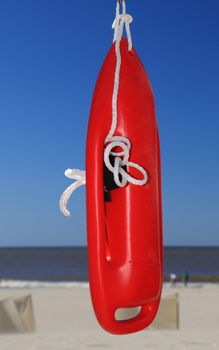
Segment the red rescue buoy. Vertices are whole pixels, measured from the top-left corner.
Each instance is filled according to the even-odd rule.
[[[91,108],[87,138],[86,159],[86,186],[89,275],[92,300],[97,319],[103,328],[112,333],[123,334],[137,331],[143,329],[153,321],[159,305],[162,282],[162,223],[160,155],[158,129],[155,114],[155,107],[152,89],[144,68],[135,50],[128,52],[128,44],[126,39],[122,39],[120,45],[122,62],[120,76],[120,84],[118,98],[118,117],[116,135],[126,136],[132,143],[131,158],[146,169],[149,176],[148,181],[144,186],[139,186],[129,183],[124,187],[110,191],[111,201],[104,200],[104,167],[103,163],[104,147],[104,142],[111,125],[112,115],[112,108],[111,104],[116,62],[115,44],[110,49],[99,75],[96,85]],[[141,306],[141,310],[137,316],[129,320],[119,321],[115,320],[115,311],[120,308]],[[129,172],[134,178],[139,176],[138,172],[130,167]]]
[[[132,21],[132,17],[126,14],[125,0],[117,2],[116,17],[113,25],[114,31],[114,42],[105,60],[97,80],[92,103],[88,128],[86,151],[86,181],[84,171],[69,169],[65,172],[66,176],[77,181],[66,189],[60,200],[60,207],[64,215],[68,216],[67,203],[72,192],[81,185],[86,184],[87,227],[90,289],[95,314],[101,326],[106,330],[115,334],[125,334],[138,331],[146,327],[153,321],[158,309],[161,295],[163,262],[162,251],[162,221],[160,148],[158,130],[155,114],[155,106],[152,88],[142,63],[132,45],[131,35],[129,25]],[[130,318],[122,319],[115,316],[119,309],[139,308],[137,314]],[[124,26],[126,29],[128,40],[122,38]],[[120,3],[122,3],[122,14],[120,14]]]

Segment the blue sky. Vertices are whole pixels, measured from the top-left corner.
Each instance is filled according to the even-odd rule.
[[[31,0],[0,0],[0,157],[1,161],[0,186],[0,246],[51,246],[86,245],[85,189],[79,189],[70,200],[71,218],[63,218],[58,209],[59,194],[71,183],[63,174],[65,169],[70,167],[83,169],[85,165],[85,146],[87,125],[93,89],[98,72],[112,41],[111,25],[114,18],[115,1]],[[151,81],[155,95],[162,151],[164,235],[165,245],[219,245],[219,167],[218,163],[219,137],[219,0],[157,0],[151,1],[127,0],[128,11],[135,18],[131,26],[134,45],[145,66]]]

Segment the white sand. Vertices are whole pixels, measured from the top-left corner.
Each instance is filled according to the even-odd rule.
[[[0,300],[11,296],[15,297],[31,293],[33,298],[36,324],[37,330],[35,334],[25,335],[0,335],[0,350],[41,350],[106,349],[134,349],[139,350],[143,349],[152,350],[159,349],[166,350],[177,349],[181,350],[192,349],[208,350],[215,349],[219,349],[219,285],[197,285],[192,287],[190,286],[186,289],[182,287],[174,288],[167,286],[164,289],[164,294],[179,293],[180,309],[180,329],[167,331],[161,330],[153,330],[149,329],[132,335],[122,336],[115,336],[107,333],[101,329],[94,318],[90,301],[89,292],[87,288],[56,289],[54,288],[38,289],[0,289]]]

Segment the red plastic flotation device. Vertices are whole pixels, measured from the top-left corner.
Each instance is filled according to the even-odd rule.
[[[101,69],[96,85],[91,108],[87,138],[86,159],[86,180],[87,224],[90,289],[95,313],[100,325],[106,330],[115,334],[123,334],[138,331],[146,327],[153,321],[159,305],[162,285],[162,223],[160,154],[158,130],[155,114],[155,107],[152,89],[144,68],[135,50],[128,51],[128,43],[126,39],[122,39],[120,43],[121,62],[120,79],[117,104],[118,112],[117,123],[115,134],[127,137],[131,142],[131,149],[130,160],[139,164],[147,171],[148,177],[146,185],[138,186],[128,182],[125,187],[117,188],[113,185],[110,191],[106,187],[109,175],[103,161],[106,144],[105,139],[111,127],[112,117],[112,96],[114,84],[116,62],[115,43],[110,50]],[[119,321],[115,318],[116,309],[130,307],[141,307],[139,314],[132,319]],[[134,178],[140,177],[137,169],[127,166],[124,170]]]
[[[114,26],[114,43],[108,54],[98,77],[92,103],[87,137],[86,158],[86,187],[89,276],[92,301],[96,316],[101,326],[106,330],[115,334],[124,334],[138,331],[146,327],[153,321],[159,305],[162,285],[162,217],[160,150],[157,124],[155,114],[155,107],[152,89],[144,68],[136,52],[132,47],[131,35],[129,25],[132,20],[131,16],[127,15],[124,1],[118,1]],[[85,172],[69,168],[65,173],[67,177],[77,181],[68,187],[60,199],[60,207],[64,215],[68,216],[67,201],[74,190],[85,183]],[[116,317],[118,310],[124,309],[139,308],[137,314],[129,319],[123,319]],[[126,28],[128,40],[122,38],[124,26]],[[124,11],[120,15],[120,3]]]

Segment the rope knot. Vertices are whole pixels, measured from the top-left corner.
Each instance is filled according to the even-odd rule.
[[[116,16],[112,25],[112,29],[115,29],[117,25],[118,25],[120,21],[123,21],[123,23],[131,24],[133,20],[133,17],[130,15],[126,13],[124,14],[120,14]]]
[[[118,187],[122,187],[126,186],[127,182],[129,182],[135,185],[142,185],[146,184],[148,178],[147,173],[143,167],[136,163],[129,161],[131,145],[130,141],[126,137],[120,136],[113,136],[107,141],[108,143],[105,148],[104,153],[104,161],[106,166],[113,174],[115,183]],[[133,177],[123,168],[127,166],[135,168],[143,175],[143,179],[137,179]],[[110,155],[115,156],[114,165],[111,164],[110,159]],[[123,150],[116,151],[115,148],[119,148]]]

